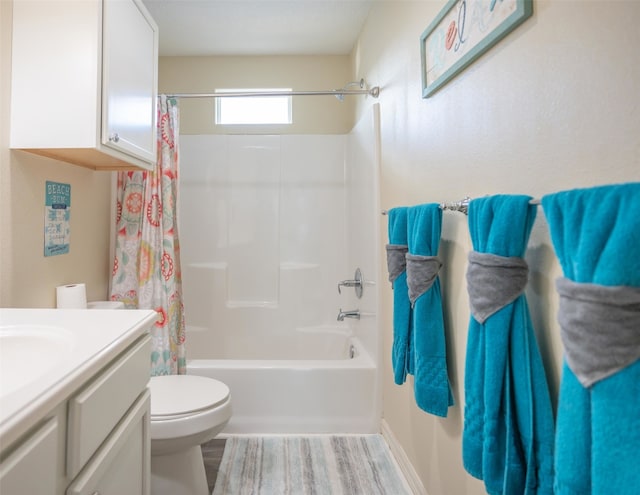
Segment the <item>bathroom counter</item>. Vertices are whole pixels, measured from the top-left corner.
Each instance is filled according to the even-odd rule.
[[[89,377],[95,374],[147,332],[157,317],[157,312],[150,310],[73,310],[51,309],[0,309],[0,447],[6,448],[35,426],[54,407],[63,401]]]

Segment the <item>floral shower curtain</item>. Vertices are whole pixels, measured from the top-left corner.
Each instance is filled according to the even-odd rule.
[[[177,201],[179,152],[178,147],[179,123],[178,107],[174,99],[158,96],[157,140],[158,160],[155,168],[151,171],[133,171],[119,172],[117,182],[117,210],[115,256],[112,275],[111,300],[124,302],[126,308],[153,309],[158,312],[158,319],[151,332],[152,346],[151,375],[182,374],[186,373],[185,344],[185,332],[176,205]]]

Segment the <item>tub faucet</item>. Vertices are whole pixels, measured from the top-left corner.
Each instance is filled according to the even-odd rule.
[[[360,319],[360,312],[358,309],[352,310],[344,311],[343,312],[341,308],[337,317],[337,321],[344,321],[344,318],[349,318]]]

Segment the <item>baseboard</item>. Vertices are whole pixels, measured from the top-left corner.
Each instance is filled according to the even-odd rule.
[[[423,484],[405,452],[385,420],[382,418],[381,425],[381,434],[389,446],[390,450],[414,495],[428,495],[426,490]]]

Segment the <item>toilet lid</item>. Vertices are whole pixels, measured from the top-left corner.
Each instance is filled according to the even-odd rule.
[[[173,416],[192,413],[216,407],[228,399],[230,392],[229,388],[223,383],[215,379],[190,375],[169,375],[151,377],[149,384],[151,395],[151,417]]]

